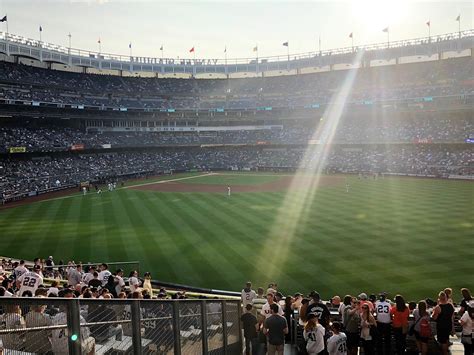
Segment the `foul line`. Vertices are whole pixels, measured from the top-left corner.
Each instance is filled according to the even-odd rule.
[[[199,178],[214,175],[219,175],[216,173],[207,173],[205,174],[197,175],[193,176],[178,178],[173,179],[161,180],[153,182],[132,185],[124,187],[120,189],[127,189],[137,187],[150,185],[161,184],[169,182],[185,180],[190,179]]]
[[[213,175],[218,175],[215,173],[207,173],[205,174],[193,176],[165,180],[161,180],[153,182],[132,185],[119,188],[116,190],[131,188],[141,186],[157,184],[162,184],[168,182],[184,180],[189,179],[198,178]],[[84,197],[81,190],[81,192],[73,193],[70,195],[53,198],[38,201],[34,201],[16,206],[3,208],[6,210],[10,208],[15,208],[31,204],[46,202],[66,199],[71,198],[75,198]],[[85,196],[96,195],[96,192],[90,192]],[[109,191],[104,190],[103,193],[107,193]]]

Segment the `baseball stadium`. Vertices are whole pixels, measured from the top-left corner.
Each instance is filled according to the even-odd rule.
[[[281,41],[285,55],[265,56],[256,44],[250,58],[232,58],[226,45],[223,59],[196,59],[197,46],[191,46],[185,58],[160,56],[134,55],[131,41],[128,55],[102,52],[103,39],[97,41],[99,50],[75,49],[70,40],[67,46],[42,40],[47,27],[40,24],[37,39],[8,30],[9,14],[0,20],[6,26],[0,34],[0,281],[0,354],[413,354],[472,354],[473,285],[474,215],[474,31],[455,14],[453,20],[459,31],[431,35],[431,20],[427,20],[428,36],[390,40],[390,27],[379,29],[388,41],[354,44],[354,31],[349,34],[351,46],[320,49],[293,54],[290,41]],[[423,328],[426,316],[429,332]]]

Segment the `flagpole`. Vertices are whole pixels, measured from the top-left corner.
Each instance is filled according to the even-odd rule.
[[[164,54],[164,48],[162,43],[160,50],[161,50],[161,56],[162,62],[163,64]]]
[[[352,52],[354,52],[354,44],[353,33],[351,33],[351,40],[352,48]]]
[[[461,37],[461,18],[459,14],[458,26],[459,38],[460,39]]]
[[[388,48],[390,48],[390,40],[389,33],[390,33],[388,28],[387,33],[387,38]]]
[[[6,14],[7,18],[6,23],[6,30],[7,36],[8,38],[9,31],[8,18],[8,14]]]
[[[40,44],[42,41],[42,30],[41,25],[39,30]]]
[[[69,55],[71,51],[71,36],[72,38],[71,33],[68,34],[69,40]]]

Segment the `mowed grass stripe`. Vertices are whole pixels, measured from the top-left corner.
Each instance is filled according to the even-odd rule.
[[[244,243],[241,237],[252,232],[245,229],[243,224],[236,220],[231,210],[226,212],[222,205],[218,204],[227,197],[222,196],[213,196],[209,199],[209,195],[199,194],[200,196],[194,195],[188,195],[184,201],[196,216],[197,221],[208,220],[204,226],[206,234],[210,237],[208,239],[214,247],[218,242],[218,248],[223,248],[226,252],[226,261],[232,265],[238,266],[238,272],[234,273],[228,273],[229,283],[235,284],[234,281],[237,280],[241,283],[245,282],[254,264],[251,261],[255,252],[255,245]],[[213,206],[212,214],[212,218],[208,218],[208,213],[210,213],[209,206]]]
[[[146,265],[151,265],[156,256],[153,249],[150,246],[150,241],[154,237],[150,230],[147,226],[147,222],[143,215],[146,209],[143,204],[141,199],[136,198],[135,194],[124,191],[119,194],[119,199],[121,203],[122,211],[127,212],[118,216],[120,220],[116,223],[127,226],[128,233],[125,235],[121,234],[122,244],[127,251],[127,255],[131,256],[134,260],[138,259]]]
[[[176,214],[173,210],[173,200],[179,200],[179,194],[163,194],[157,193],[155,194],[149,193],[151,198],[152,195],[157,195],[161,202],[161,208],[155,209],[148,200],[149,213],[156,213],[158,222],[161,227],[169,236],[176,247],[177,252],[167,256],[174,265],[173,268],[180,276],[179,280],[167,280],[177,282],[185,282],[199,284],[203,284],[206,276],[208,275],[209,271],[213,269],[212,260],[207,260],[198,253],[200,247],[192,238],[190,239],[185,230],[183,232],[184,223]],[[166,271],[160,267],[160,262],[152,264],[150,267],[156,265],[159,272]],[[164,276],[171,277],[171,274],[167,274],[163,272]]]
[[[209,229],[206,225],[211,214],[208,214],[204,220],[197,215],[196,211],[185,203],[181,203],[168,211],[172,217],[171,219],[181,231],[182,237],[187,240],[188,246],[192,246],[194,252],[188,254],[195,269],[206,274],[202,270],[205,265],[208,271],[213,271],[213,277],[205,279],[203,285],[207,286],[210,285],[212,279],[217,281],[211,283],[217,285],[220,284],[227,288],[232,286],[228,281],[228,274],[233,273],[240,274],[236,266],[230,263],[222,254],[222,250],[215,246],[213,238],[214,234]],[[181,200],[185,199],[185,194],[180,193],[175,195]],[[169,194],[165,194],[165,198],[168,199]]]
[[[61,250],[57,241],[57,239],[61,239],[65,229],[66,224],[68,223],[66,218],[64,218],[64,214],[68,211],[73,202],[73,199],[65,199],[60,201],[56,201],[53,205],[57,206],[55,214],[51,221],[49,221],[49,227],[43,234],[39,242],[38,255],[51,256],[60,254]],[[58,263],[59,259],[55,262]]]
[[[173,255],[180,255],[180,250],[177,248],[175,239],[162,226],[168,224],[159,212],[164,206],[155,194],[144,192],[135,192],[127,191],[127,194],[133,198],[139,200],[142,205],[141,210],[145,222],[144,227],[147,231],[150,237],[146,241],[146,253],[153,252],[153,257],[152,262],[146,264],[147,270],[152,271],[152,276],[157,279],[171,281],[179,280],[180,273],[188,273],[193,270],[189,265],[186,260],[179,264],[173,262]],[[154,269],[152,265],[156,264],[157,259],[161,262],[159,270]],[[138,254],[135,258],[139,259]]]
[[[224,229],[232,232],[236,229],[240,232],[232,240],[239,244],[239,248],[246,248],[244,254],[240,260],[242,270],[249,276],[246,277],[258,282],[268,284],[272,280],[271,275],[266,275],[266,280],[261,277],[262,272],[256,269],[256,261],[261,255],[265,241],[272,237],[269,236],[270,228],[257,228],[259,227],[272,225],[275,214],[267,214],[265,219],[265,224],[262,223],[262,213],[256,217],[251,208],[256,203],[261,203],[262,196],[258,197],[257,194],[238,194],[230,198],[216,199],[214,203],[206,196],[202,196],[202,202],[213,203],[217,205],[213,216],[215,220],[221,226],[228,226]],[[245,206],[240,205],[236,208],[240,200],[245,198],[249,203]],[[281,277],[289,278],[284,269],[280,269]],[[278,255],[274,255],[272,262],[279,263]],[[235,283],[243,284],[245,281],[245,279],[236,279]],[[302,275],[306,274],[306,270],[302,270]]]
[[[10,231],[3,248],[7,251],[12,249],[22,257],[27,254],[26,252],[28,248],[25,249],[23,247],[35,245],[35,240],[37,228],[43,217],[47,212],[47,208],[40,208],[40,206],[25,206],[18,211],[22,216],[19,218],[13,218],[12,222],[15,226],[14,230]],[[25,254],[24,254],[19,250],[24,249]]]

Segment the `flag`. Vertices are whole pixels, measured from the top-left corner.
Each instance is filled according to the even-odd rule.
[[[281,45],[288,47],[289,46],[289,42],[287,42],[289,41],[285,42]]]
[[[429,28],[430,27],[430,20],[426,22],[426,24]]]
[[[456,19],[456,21],[458,21],[459,23],[460,19],[460,15],[458,15]]]
[[[195,52],[195,50],[194,46],[188,51],[191,53]]]
[[[101,39],[99,38],[97,42],[99,44],[101,44]]]
[[[258,51],[258,46],[254,46],[256,47],[253,47],[253,51],[256,52]]]
[[[349,35],[349,39],[350,37],[352,40],[353,36],[353,32],[352,31]]]
[[[129,46],[130,50],[132,47],[132,43],[130,41]]]
[[[227,53],[227,49],[225,45],[224,53]]]
[[[0,19],[0,22],[6,22],[7,20],[7,16],[5,15],[4,17]]]
[[[40,24],[39,28],[39,32],[42,32],[42,26]]]
[[[386,33],[390,32],[389,31],[389,27],[387,27],[382,30],[382,31]]]
[[[163,45],[161,45],[160,50],[161,51],[163,51]]]

